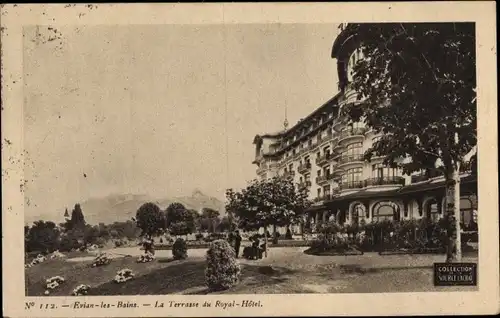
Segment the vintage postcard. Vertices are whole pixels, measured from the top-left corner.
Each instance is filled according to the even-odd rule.
[[[1,6],[3,304],[6,317],[120,317],[283,316],[488,314],[499,313],[499,275],[496,22],[494,2],[454,2],[171,4],[6,4]]]

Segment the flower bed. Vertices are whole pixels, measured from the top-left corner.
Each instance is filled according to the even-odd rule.
[[[142,255],[141,254],[137,260],[137,263],[145,263],[150,262],[155,260],[155,256],[154,255],[150,253],[145,253],[147,254]]]
[[[107,255],[104,253],[102,253],[94,259],[93,263],[90,265],[93,267],[95,267],[107,265],[111,262],[111,258]]]
[[[352,243],[352,235],[351,237],[345,232],[341,232],[339,231],[334,234],[330,233],[321,235],[318,239],[312,241],[311,247],[303,253],[321,256],[338,256],[355,255],[362,255],[364,251],[359,251]]]
[[[74,296],[82,296],[87,295],[90,289],[90,287],[89,285],[81,284],[82,285],[78,285],[72,292],[71,295]]]
[[[119,271],[118,271],[114,279],[115,282],[118,283],[123,283],[134,278],[135,275],[134,274],[131,269],[123,269]]]
[[[66,255],[62,253],[57,250],[52,253],[51,253],[49,257],[51,258],[49,259],[58,259],[65,258],[66,256]]]
[[[44,293],[45,295],[49,295],[50,291],[55,289],[65,282],[65,281],[64,277],[60,276],[55,276],[46,280],[46,290]]]
[[[30,263],[26,264],[25,263],[25,268],[29,268],[38,264],[45,262],[47,259],[46,257],[41,254],[38,254],[36,258],[31,261]]]

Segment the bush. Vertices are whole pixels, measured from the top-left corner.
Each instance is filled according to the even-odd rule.
[[[73,250],[74,249],[78,249],[82,247],[82,244],[75,238],[67,235],[62,238],[60,244],[60,249],[58,250],[65,252],[69,252]]]
[[[238,284],[241,273],[240,267],[236,260],[235,253],[233,249],[226,240],[216,240],[211,245],[206,255],[207,267],[205,272],[206,284],[211,291],[219,291],[228,289]]]
[[[178,238],[174,243],[172,249],[172,253],[175,260],[186,259],[187,257],[187,244],[185,240],[181,238]]]
[[[285,239],[287,240],[291,240],[293,239],[293,235],[290,229],[291,228],[287,228],[286,234],[285,235]]]
[[[203,239],[203,234],[201,233],[196,233],[195,235],[195,239],[198,241]]]

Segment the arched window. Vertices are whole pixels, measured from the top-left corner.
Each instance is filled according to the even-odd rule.
[[[372,216],[374,221],[393,220],[399,220],[400,218],[400,210],[399,205],[393,202],[389,201],[382,201],[375,204],[372,209]]]
[[[352,214],[353,218],[352,223],[355,224],[360,222],[361,220],[366,218],[366,210],[364,205],[360,203],[356,203],[353,207],[352,210]]]

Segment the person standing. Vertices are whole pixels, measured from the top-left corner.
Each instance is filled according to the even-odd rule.
[[[242,238],[238,230],[237,230],[234,238],[235,244],[235,249],[236,257],[239,258],[239,252],[241,244]]]

